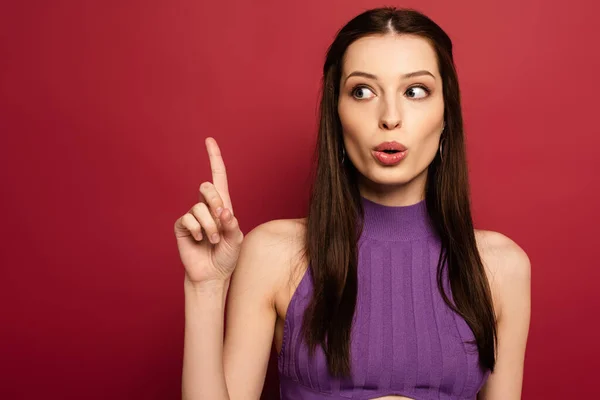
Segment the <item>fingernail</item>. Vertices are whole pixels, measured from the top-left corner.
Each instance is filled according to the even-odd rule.
[[[214,243],[218,243],[219,239],[219,234],[215,233],[211,236],[211,241]]]
[[[217,215],[219,218],[221,214],[223,210],[223,208],[222,207],[218,207],[216,210]]]

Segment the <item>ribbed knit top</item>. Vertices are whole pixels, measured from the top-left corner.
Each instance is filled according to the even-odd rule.
[[[325,355],[318,346],[313,359],[309,357],[308,350],[300,335],[303,315],[312,293],[312,277],[308,269],[292,297],[286,315],[282,348],[278,358],[281,400],[352,399],[368,399],[389,395],[399,395],[418,400],[474,399],[490,373],[479,366],[477,345],[466,343],[474,339],[473,333],[464,320],[444,303],[436,283],[436,270],[441,246],[428,215],[425,200],[410,206],[385,206],[362,198],[365,215],[363,231],[358,243],[358,288],[356,309],[351,334],[351,378],[337,379],[328,374]],[[452,299],[448,281],[445,281],[447,295]]]

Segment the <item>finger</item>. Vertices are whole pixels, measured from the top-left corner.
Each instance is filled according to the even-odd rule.
[[[240,244],[242,241],[244,236],[240,229],[238,220],[229,209],[225,209],[222,213],[220,218],[221,222],[222,234],[225,240],[230,243],[236,244]]]
[[[218,145],[215,139],[210,137],[205,140],[206,147],[208,152],[212,174],[212,181],[222,198],[226,208],[232,209],[232,205],[229,196],[228,185],[225,165]]]
[[[205,182],[201,184],[199,189],[200,193],[201,202],[205,202],[208,206],[209,209],[214,216],[219,217],[224,208],[224,203],[219,193],[216,188],[211,182]]]
[[[190,212],[196,219],[204,230],[209,241],[214,244],[219,242],[220,238],[218,231],[218,227],[216,222],[205,203],[198,203],[193,206]]]
[[[201,241],[203,237],[201,230],[201,226],[195,217],[191,213],[187,213],[181,217],[181,226],[191,233],[191,234],[197,241]]]
[[[192,238],[198,240],[202,240],[201,228],[198,222],[193,215],[187,213],[183,215],[183,216],[176,220],[174,228],[175,234],[177,238],[186,237],[192,236]]]

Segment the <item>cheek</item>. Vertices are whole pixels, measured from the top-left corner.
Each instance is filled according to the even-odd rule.
[[[338,112],[345,139],[350,141],[359,142],[365,138],[367,138],[372,130],[373,119],[372,112],[369,111],[369,107],[365,107],[365,105],[358,105],[347,99],[339,101]]]
[[[362,136],[364,136],[365,128],[364,120],[360,116],[359,110],[350,106],[347,104],[341,103],[338,108],[338,112],[341,124],[346,151],[352,154],[356,154],[356,148],[360,148],[360,143],[363,141]]]
[[[354,132],[358,129],[357,124],[361,122],[356,116],[356,107],[353,107],[351,103],[346,100],[341,100],[338,107],[338,113],[342,127],[344,131],[349,133]]]
[[[409,121],[410,125],[409,131],[415,133],[415,136],[411,143],[414,150],[414,160],[418,169],[426,168],[434,159],[439,148],[439,143],[442,131],[444,109],[442,100],[437,104],[433,105],[426,110],[422,110],[422,112]]]
[[[415,148],[415,153],[416,157],[414,158],[415,166],[419,170],[427,168],[433,160],[438,152],[440,136],[439,132],[433,131],[433,132],[425,136],[419,141],[418,148]]]

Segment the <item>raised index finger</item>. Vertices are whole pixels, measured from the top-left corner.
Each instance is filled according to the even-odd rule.
[[[205,142],[209,157],[212,172],[213,184],[217,190],[223,201],[226,208],[232,210],[232,206],[228,190],[228,185],[225,165],[218,145],[215,139],[211,137],[207,137]]]

